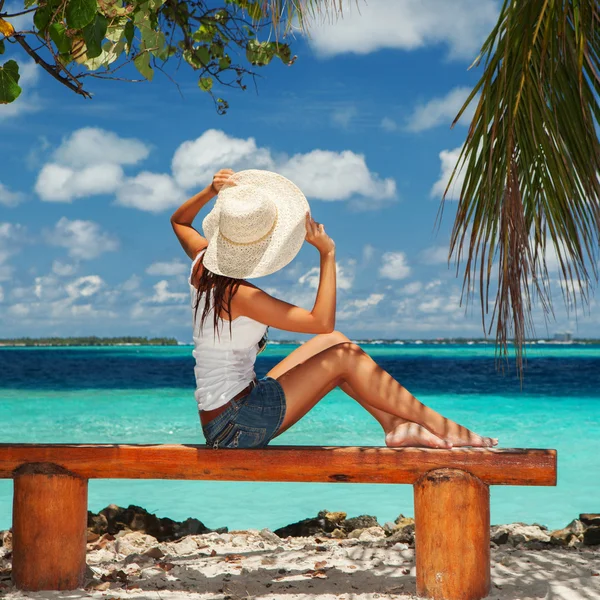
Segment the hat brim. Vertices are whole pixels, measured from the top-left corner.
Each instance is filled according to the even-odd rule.
[[[275,225],[268,235],[254,243],[234,244],[219,233],[219,201],[218,197],[213,209],[203,220],[203,230],[209,242],[203,261],[204,267],[216,274],[238,279],[256,278],[272,274],[289,264],[298,253],[306,237],[305,216],[309,209],[308,201],[300,189],[288,179],[276,173],[262,170],[246,170],[235,173],[223,189],[232,185],[243,185],[260,186],[262,193],[267,193],[277,207],[277,217]]]

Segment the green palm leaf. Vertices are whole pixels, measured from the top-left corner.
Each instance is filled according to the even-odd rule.
[[[480,92],[475,114],[448,188],[461,170],[465,174],[451,238],[450,252],[459,263],[466,248],[463,294],[471,295],[477,287],[481,302],[483,327],[490,332],[495,328],[497,347],[506,357],[508,337],[514,337],[519,369],[522,370],[523,342],[533,332],[532,305],[536,299],[549,317],[553,308],[546,254],[553,250],[558,260],[559,277],[566,304],[587,303],[589,286],[598,279],[597,263],[600,222],[600,147],[597,134],[600,84],[600,46],[599,5],[598,1],[504,0],[497,26],[486,40],[476,64],[485,59],[484,73],[456,119]],[[497,283],[491,284],[496,271]]]

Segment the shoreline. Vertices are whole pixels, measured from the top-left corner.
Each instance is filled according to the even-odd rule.
[[[278,529],[210,530],[199,520],[190,518],[180,522],[158,517],[140,507],[110,505],[98,513],[88,513],[87,573],[84,588],[88,598],[151,598],[164,599],[242,600],[251,598],[300,600],[416,598],[414,519],[401,515],[392,523],[379,524],[374,516],[349,517],[343,512],[320,511],[318,515]],[[546,596],[562,600],[587,600],[600,596],[600,514],[583,514],[561,530],[551,531],[537,524],[512,523],[491,526],[492,597],[501,600],[521,600]],[[0,594],[11,600],[33,597],[15,589],[10,580],[12,537],[9,530],[0,533]],[[35,598],[73,598],[73,592],[36,592]]]
[[[112,347],[193,347],[193,343],[176,341],[172,342],[134,342],[80,343],[59,343],[40,341],[23,342],[19,341],[13,343],[9,340],[1,340],[0,348],[89,348]],[[359,339],[352,339],[351,341],[360,345],[375,346],[381,345],[388,346],[483,346],[495,348],[495,342],[491,340],[469,339],[459,340],[439,338],[435,339],[369,339],[365,340]],[[570,341],[546,340],[528,340],[524,342],[524,346],[554,346],[567,347],[590,346],[600,346],[600,340],[583,340],[575,339]],[[272,339],[267,343],[272,346],[285,345],[301,345],[306,340],[283,340]],[[512,346],[513,342],[507,341],[508,346]]]

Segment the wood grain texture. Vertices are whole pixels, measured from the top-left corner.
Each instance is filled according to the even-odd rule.
[[[436,600],[478,600],[489,595],[491,584],[490,561],[490,520],[489,487],[477,478],[467,473],[453,469],[440,469],[424,475],[414,486],[415,500],[415,540],[417,595]]]
[[[14,470],[28,462],[52,462],[86,478],[171,479],[302,482],[389,483],[413,484],[427,471],[442,468],[453,468],[470,472],[487,484],[551,486],[556,485],[556,451],[541,449],[500,449],[460,448],[445,450],[410,448],[394,449],[382,447],[354,447],[274,446],[258,449],[211,449],[203,445],[122,445],[100,444],[0,444],[0,478],[12,478]]]
[[[17,589],[30,591],[51,590],[71,590],[83,586],[86,566],[87,488],[87,480],[61,471],[49,464],[45,474],[43,465],[36,465],[31,469],[25,468],[15,476],[13,502],[13,559],[12,578]]]

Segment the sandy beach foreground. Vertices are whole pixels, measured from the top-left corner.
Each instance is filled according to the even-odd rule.
[[[90,514],[85,588],[67,592],[19,592],[11,584],[11,532],[1,532],[0,563],[0,598],[74,599],[78,598],[184,600],[331,600],[335,598],[352,600],[416,598],[414,535],[414,520],[401,516],[393,523],[350,529],[344,523],[369,525],[369,516],[346,520],[345,513],[319,513],[319,519],[302,522],[302,526],[337,522],[338,528],[324,534],[298,536],[298,524],[291,525],[297,533],[282,537],[267,529],[193,534],[185,535],[180,528],[176,540],[162,541],[146,532],[125,527],[109,533],[118,520],[117,515],[128,515],[132,522],[161,523],[137,506],[126,510],[113,505],[105,510],[110,519]],[[500,600],[524,600],[542,598],[557,600],[600,600],[600,548],[595,539],[597,532],[576,519],[563,530],[551,533],[542,526],[517,523],[491,527],[492,589],[489,598]],[[185,526],[204,527],[199,521],[188,519]],[[163,520],[157,537],[166,538]],[[174,528],[184,525],[167,520]],[[590,515],[592,523],[600,515]],[[95,532],[100,525],[104,533]]]

